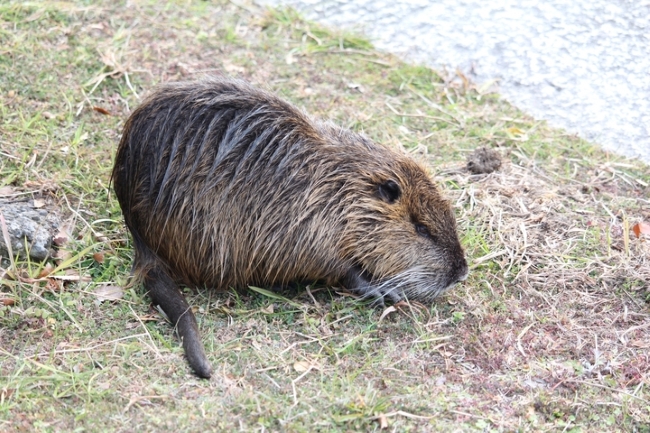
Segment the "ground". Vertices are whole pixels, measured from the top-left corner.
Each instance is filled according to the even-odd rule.
[[[0,274],[0,431],[478,431],[650,431],[650,399],[648,388],[650,361],[650,246],[644,223],[650,221],[650,167],[600,151],[589,143],[534,120],[504,102],[492,88],[477,87],[461,75],[446,75],[378,52],[362,37],[332,31],[305,21],[289,10],[262,10],[247,1],[5,2],[0,7],[0,195],[36,199],[65,221],[53,259],[43,263],[21,258],[3,259]],[[431,174],[454,204],[459,230],[471,267],[470,277],[431,305],[407,303],[377,309],[339,288],[318,286],[278,294],[265,289],[220,293],[188,290],[215,374],[209,382],[192,375],[172,329],[138,286],[128,283],[133,249],[109,182],[112,161],[125,118],[157,82],[194,78],[207,72],[242,77],[279,94],[318,117],[326,118],[408,153],[430,168]],[[467,171],[467,156],[481,146],[498,152],[502,166],[487,175]]]

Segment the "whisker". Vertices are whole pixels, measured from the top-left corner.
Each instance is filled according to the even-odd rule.
[[[394,302],[409,298],[431,300],[443,293],[454,285],[448,284],[443,273],[420,266],[414,266],[404,271],[392,276],[386,278],[373,281],[366,286],[359,289],[362,299],[376,298],[383,303],[385,299]]]

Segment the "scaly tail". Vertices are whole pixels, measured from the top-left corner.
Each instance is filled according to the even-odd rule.
[[[189,305],[180,291],[178,285],[169,277],[165,271],[158,266],[155,265],[146,272],[144,279],[144,284],[153,302],[161,307],[176,328],[178,334],[182,340],[185,353],[190,365],[197,375],[203,378],[210,378],[213,370],[207,359],[199,333],[195,317]]]

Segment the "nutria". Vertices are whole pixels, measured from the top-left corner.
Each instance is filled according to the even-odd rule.
[[[449,203],[443,199],[424,169],[405,155],[374,143],[364,136],[328,123],[315,121],[294,106],[272,94],[239,80],[211,77],[199,81],[163,84],[135,110],[125,124],[112,175],[113,186],[135,245],[134,273],[142,280],[154,304],[158,304],[177,327],[190,365],[198,375],[207,379],[211,374],[193,313],[178,285],[224,289],[250,286],[282,286],[294,282],[322,282],[329,285],[340,284],[361,296],[396,301],[403,299],[429,301],[466,277],[468,269],[456,231],[455,218]]]

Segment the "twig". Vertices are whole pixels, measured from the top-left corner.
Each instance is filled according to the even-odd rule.
[[[521,344],[521,340],[522,338],[535,323],[534,321],[527,326],[518,334],[517,339],[517,347],[521,354],[525,357],[527,357],[527,356]]]
[[[472,263],[471,269],[475,269],[479,265],[484,262],[495,258],[508,253],[508,251],[504,249],[499,251],[493,252],[473,260],[473,265]]]
[[[468,416],[472,418],[486,420],[493,422],[492,421],[485,417],[464,412],[450,409],[448,409],[449,412],[465,416]]]
[[[424,416],[412,414],[404,411],[398,410],[400,411],[389,412],[391,413],[381,414],[386,417],[402,416],[406,418],[424,420],[428,420],[433,419],[438,417],[440,415]],[[380,416],[376,416],[371,418],[371,419],[375,420],[380,418]]]
[[[10,267],[14,273],[18,274],[15,264],[13,254],[12,247],[5,219],[3,214],[0,210],[0,228],[2,232],[9,258],[10,263]]]
[[[84,352],[92,351],[100,347],[116,343],[125,340],[142,337],[146,336],[146,334],[138,334],[134,335],[128,336],[106,342],[97,344],[93,346],[85,348],[71,349],[57,350],[48,352],[44,352],[32,355],[25,358],[25,359],[36,358],[45,356],[49,355],[53,355],[69,353]],[[5,351],[5,353],[10,354]]]
[[[608,390],[613,392],[617,392],[621,393],[646,404],[650,404],[650,401],[634,395],[622,390],[595,383],[593,383],[577,379],[573,379],[569,378],[563,382],[571,382],[600,388]]]
[[[450,121],[450,119],[446,119],[441,117],[434,116],[423,114],[413,114],[401,113],[397,111],[394,107],[392,107],[388,101],[385,101],[385,105],[395,114],[402,117],[424,118],[441,121],[446,123],[450,123],[455,124],[454,122]],[[461,126],[456,124],[456,126]]]
[[[132,396],[129,401],[129,402],[123,410],[123,413],[125,413],[135,404],[139,403],[140,401],[152,399],[165,399],[170,398],[167,396],[148,395],[150,396]]]
[[[151,343],[151,346],[156,355],[159,359],[162,359],[162,356],[160,352],[156,346],[152,338],[150,333],[138,315],[136,314],[131,305],[129,305],[129,307],[131,311],[138,321],[144,330],[145,333],[148,337]]]

